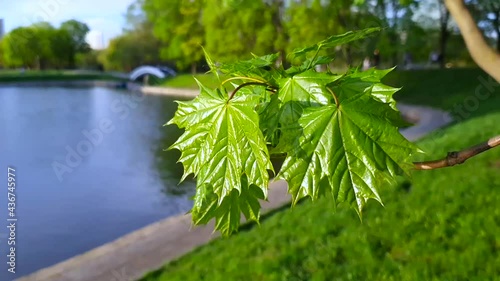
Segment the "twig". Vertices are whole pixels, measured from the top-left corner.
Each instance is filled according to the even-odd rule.
[[[487,141],[471,147],[460,151],[449,152],[447,157],[438,160],[421,162],[414,162],[415,170],[429,170],[441,168],[448,167],[464,163],[466,160],[492,148],[500,145],[500,135],[491,138]]]

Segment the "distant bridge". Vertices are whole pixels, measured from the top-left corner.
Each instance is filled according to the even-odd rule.
[[[176,76],[176,72],[172,69],[168,67],[162,66],[149,66],[145,65],[147,66],[140,66],[136,68],[129,74],[128,73],[128,78],[133,81],[134,81],[146,75],[149,75],[157,77],[161,79],[171,76]]]

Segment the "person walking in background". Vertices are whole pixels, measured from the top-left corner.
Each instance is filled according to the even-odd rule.
[[[410,52],[406,52],[404,56],[404,59],[403,64],[405,69],[409,69],[412,68],[413,60],[412,56]]]
[[[439,62],[439,56],[438,52],[434,51],[432,51],[429,57],[429,64],[431,65],[438,64]]]
[[[362,70],[365,71],[369,69],[371,65],[370,63],[370,59],[367,55],[363,61],[363,63]]]

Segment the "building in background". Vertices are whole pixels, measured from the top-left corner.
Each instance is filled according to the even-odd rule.
[[[2,19],[0,19],[0,39],[3,38],[4,34],[4,20]]]

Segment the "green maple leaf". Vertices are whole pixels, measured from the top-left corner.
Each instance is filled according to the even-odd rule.
[[[214,192],[212,187],[208,184],[205,185],[197,186],[196,191],[194,198],[194,203],[192,208],[190,212],[192,217],[192,220],[195,225],[206,224],[213,218],[218,214],[216,213],[218,206],[218,196]]]
[[[395,68],[392,68],[384,70],[380,70],[375,68],[370,69],[362,72],[356,70],[353,72],[344,76],[343,79],[350,81],[346,87],[360,91],[369,90],[376,100],[380,101],[380,102],[389,104],[393,109],[397,111],[396,102],[393,98],[393,95],[401,88],[395,88],[381,83],[381,79]]]
[[[280,111],[281,103],[277,95],[270,95],[269,100],[261,105],[258,110],[260,119],[260,126],[263,133],[267,142],[272,146],[277,146],[279,139],[279,134],[278,130],[279,126],[279,114],[276,114]]]
[[[241,177],[241,191],[236,190],[232,190],[230,194],[226,196],[220,205],[218,205],[218,197],[213,191],[211,185],[206,184],[198,188],[194,199],[194,205],[191,211],[194,224],[205,224],[215,217],[215,229],[220,230],[223,235],[228,235],[238,230],[240,224],[242,212],[248,221],[259,221],[261,207],[258,199],[265,199],[265,195],[261,189],[255,185],[248,185],[248,180],[246,176]]]
[[[304,108],[321,106],[329,104],[332,100],[332,96],[327,89],[327,85],[332,83],[341,78],[343,75],[334,75],[327,73],[317,73],[313,69],[294,76],[282,79],[278,81],[279,85],[278,98],[282,104],[280,108],[278,121],[281,126],[281,135],[279,145],[272,151],[276,153],[288,152],[294,144],[296,137],[300,132],[301,128],[299,127],[297,122],[301,116]]]
[[[393,96],[399,89],[385,85],[380,80],[393,69],[385,70],[370,69],[362,72],[355,69],[341,75],[316,72],[313,66],[330,62],[333,58],[329,56],[319,56],[320,51],[363,38],[380,29],[372,28],[331,37],[316,44],[290,53],[302,63],[286,70],[277,65],[278,53],[229,64],[217,64],[206,54],[207,63],[215,74],[219,71],[234,77],[223,82],[242,80],[244,84],[231,86],[238,90],[230,96],[224,88],[212,90],[200,85],[200,95],[192,101],[180,102],[174,117],[168,123],[184,129],[184,133],[169,149],[180,149],[184,174],[181,181],[191,174],[196,177],[197,187],[191,214],[194,224],[205,224],[215,218],[215,227],[224,235],[237,231],[243,214],[247,220],[258,221],[260,214],[260,199],[266,199],[270,171],[274,172],[267,147],[273,147],[272,153],[287,154],[277,178],[287,180],[294,204],[302,198],[308,196],[315,199],[327,193],[332,193],[336,205],[346,201],[361,215],[362,208],[370,198],[380,201],[379,188],[401,173],[408,173],[412,167],[411,156],[418,149],[400,134],[398,128],[408,125],[402,120]]]
[[[259,118],[257,113],[254,109],[259,103],[259,96],[247,91],[243,94],[235,95],[233,99],[229,100],[228,94],[220,90],[210,90],[200,84],[201,94],[190,102],[180,102],[176,114],[168,124],[176,124],[181,128],[185,128],[185,133],[169,148],[181,150],[181,156],[179,160],[184,165],[184,174],[182,180],[191,173],[197,177],[197,183],[196,206],[202,205],[206,207],[206,202],[211,202],[216,198],[218,211],[227,198],[232,198],[232,202],[245,199],[243,195],[245,186],[257,186],[266,198],[269,179],[268,170],[273,170],[266,147],[264,137],[259,127]],[[217,224],[223,233],[235,227],[234,219],[228,224]],[[215,216],[211,211],[203,216],[193,217],[194,222],[206,222],[207,218]],[[221,207],[226,213],[231,212],[232,208]],[[215,207],[209,204],[208,211]],[[244,175],[245,181],[241,180]],[[241,195],[236,196],[234,192]]]
[[[278,176],[288,182],[294,203],[306,196],[316,199],[326,189],[331,192],[336,203],[347,202],[361,214],[362,209],[368,199],[372,198],[381,202],[378,192],[379,188],[397,174],[404,172],[408,173],[412,166],[410,156],[416,151],[416,147],[399,133],[397,125],[404,123],[401,119],[400,114],[387,104],[381,103],[372,95],[370,86],[366,86],[355,79],[345,81],[332,89],[337,96],[339,104],[331,104],[318,108],[307,108],[298,121],[302,130],[294,150],[289,153]]]
[[[294,75],[298,73],[301,73],[313,68],[318,65],[325,64],[327,64],[333,61],[333,57],[323,56],[317,56],[319,57],[309,58],[303,61],[301,65],[293,66],[287,69],[286,73],[290,75]]]
[[[240,223],[242,212],[247,220],[259,222],[260,212],[261,207],[258,199],[264,199],[265,195],[260,188],[254,185],[248,185],[247,177],[242,177],[241,181],[242,183],[241,193],[233,190],[230,195],[226,197],[216,212],[216,224],[215,222],[216,229],[219,229],[223,235],[228,235],[238,230],[238,227]]]
[[[230,63],[221,64],[218,68],[222,73],[228,74],[232,76],[243,76],[255,78],[265,81],[269,83],[273,84],[277,77],[281,76],[279,70],[275,69],[276,63],[279,57],[279,53],[262,56],[258,56],[254,55],[252,59]]]

